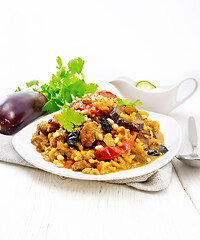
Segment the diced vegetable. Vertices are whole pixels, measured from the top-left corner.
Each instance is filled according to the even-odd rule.
[[[111,146],[113,147],[105,147],[100,150],[99,149],[96,153],[95,151],[95,157],[99,160],[103,160],[101,161],[113,159],[119,156],[123,153],[123,151],[120,147],[116,146]]]
[[[117,98],[117,96],[109,91],[102,90],[104,91],[97,91],[91,96],[95,97],[99,96],[99,95],[104,97],[114,99],[112,98]]]
[[[101,161],[114,159],[115,158],[132,149],[135,143],[135,139],[137,135],[137,133],[135,132],[130,141],[124,141],[122,147],[117,146],[109,147],[104,147],[100,150],[99,150],[94,153],[96,158]]]
[[[148,155],[151,156],[159,156],[164,154],[169,151],[168,150],[162,143],[161,145],[157,145],[155,149],[149,149],[148,151]]]
[[[83,101],[79,101],[75,102],[73,105],[72,103],[72,107],[76,110],[86,110],[90,111],[91,114],[100,115],[102,114],[100,110],[95,106],[92,104],[83,103]]]
[[[79,100],[69,106],[72,107],[76,110],[86,110],[90,111],[91,114],[100,115],[108,115],[108,111],[99,110],[90,100],[96,98],[97,96],[101,96],[109,98],[116,98],[118,97],[114,94],[108,91],[96,91],[95,93],[91,95],[89,99],[86,100],[90,103],[87,103],[85,99],[84,99],[80,101]]]
[[[69,159],[65,161],[65,163],[64,167],[68,169],[72,169],[71,168],[74,163],[74,160]]]
[[[125,113],[125,110],[126,106],[122,105],[118,106],[116,106],[110,114],[110,117],[119,125],[134,131],[139,131],[143,129],[143,122],[135,123],[125,120],[122,118],[120,116],[121,113]],[[138,115],[139,115],[138,111],[137,114]]]

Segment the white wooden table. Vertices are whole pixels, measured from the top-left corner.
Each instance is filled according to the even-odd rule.
[[[162,84],[171,84],[185,77],[193,76],[199,79],[200,75],[200,45],[199,14],[200,8],[199,1],[122,1],[88,1],[47,1],[20,1],[2,2],[0,10],[0,64],[1,68],[0,87],[14,88],[22,85],[25,81],[36,79],[46,82],[55,71],[55,59],[59,55],[67,61],[72,58],[80,56],[86,60],[85,71],[88,81],[95,82],[106,88],[108,81],[119,75],[127,75],[139,80],[147,79],[157,85]],[[70,240],[81,239],[176,239],[200,239],[200,169],[186,166],[177,160],[173,159],[173,173],[171,185],[164,191],[152,193],[135,190],[129,187],[116,184],[68,179],[64,179],[41,170],[0,162],[0,239],[5,240],[15,239],[19,240],[40,239],[66,239]],[[200,89],[194,96],[170,114],[180,123],[183,133],[183,143],[179,153],[189,153],[191,149],[187,133],[187,120],[189,115],[195,115],[198,132],[200,138],[200,117],[199,113]]]

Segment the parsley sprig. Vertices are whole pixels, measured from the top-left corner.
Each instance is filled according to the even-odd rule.
[[[117,98],[118,104],[118,105],[133,106],[137,106],[142,105],[142,104],[141,100],[138,99],[134,102],[129,101],[131,100],[122,100],[121,98]]]
[[[57,70],[56,74],[52,74],[52,78],[49,82],[39,86],[39,81],[37,80],[26,82],[26,86],[34,91],[42,93],[48,100],[48,101],[41,110],[51,113],[55,112],[61,109],[65,104],[72,103],[75,98],[77,97],[81,98],[84,94],[96,92],[98,85],[93,83],[88,84],[84,81],[85,77],[82,71],[85,61],[80,58],[73,59],[69,61],[67,67],[63,66],[63,63],[59,55],[56,60],[58,65],[56,66]],[[16,91],[20,91],[22,90],[18,87]]]
[[[59,122],[64,128],[65,129],[70,132],[73,130],[75,125],[76,125],[80,126],[85,120],[85,115],[81,114],[82,113],[77,112],[72,108],[63,108],[62,112],[61,110],[61,115],[63,116],[58,117],[58,120]]]
[[[47,97],[48,101],[45,105],[42,110],[44,111],[48,111],[51,113],[57,111],[62,108],[65,104],[70,103],[77,97],[81,98],[84,94],[89,93],[94,93],[97,89],[98,85],[93,83],[88,84],[84,81],[85,77],[82,72],[85,61],[80,58],[70,60],[68,63],[68,71],[63,65],[62,60],[58,56],[57,61],[58,66],[56,68],[58,69],[57,73],[52,75],[52,79],[50,80],[48,84],[43,84],[41,87],[41,93]]]

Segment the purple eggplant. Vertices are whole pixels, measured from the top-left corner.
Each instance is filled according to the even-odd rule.
[[[120,116],[121,113],[125,113],[125,110],[126,106],[122,105],[117,105],[119,106],[115,106],[115,108],[110,112],[110,116],[114,121],[115,122],[119,125],[134,131],[139,131],[143,129],[143,126],[144,124],[141,119],[141,115],[137,112],[136,113],[136,119],[137,123],[135,123],[125,120],[122,118]]]
[[[42,110],[42,108],[45,104],[47,101],[46,97],[40,93],[36,92],[15,92],[0,99],[0,133],[8,135],[14,134],[25,126],[44,113]]]

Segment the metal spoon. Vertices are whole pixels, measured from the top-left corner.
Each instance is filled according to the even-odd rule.
[[[188,124],[189,138],[192,145],[192,148],[193,152],[191,154],[187,155],[176,155],[176,158],[183,162],[184,163],[190,166],[196,167],[200,167],[200,157],[197,153],[197,132],[196,128],[195,121],[194,117],[189,117]]]

